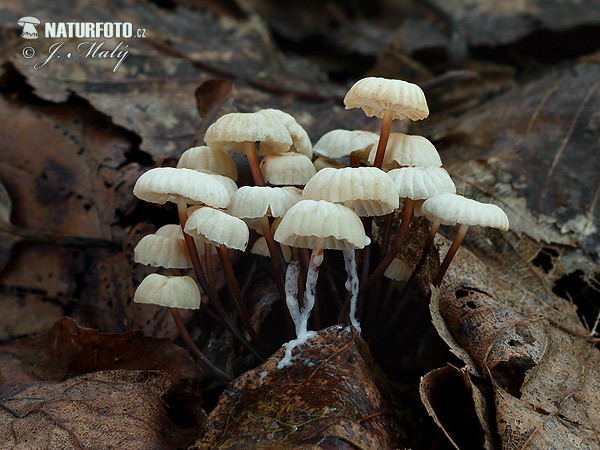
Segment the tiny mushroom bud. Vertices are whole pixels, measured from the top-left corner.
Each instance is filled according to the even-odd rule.
[[[260,165],[265,181],[270,184],[275,185],[290,185],[301,186],[305,185],[316,172],[311,160],[306,156],[302,154],[289,152],[281,154],[272,154],[268,155],[261,161]]]
[[[142,282],[135,291],[134,298],[134,302],[159,305],[172,308],[193,309],[198,309],[200,306],[200,292],[196,283],[192,278],[185,276],[165,276],[158,274],[149,274]]]
[[[237,180],[238,174],[237,168],[234,161],[228,153],[222,150],[211,148],[207,146],[189,148],[181,155],[176,168],[186,168],[190,169],[210,172],[225,176],[233,180]]]

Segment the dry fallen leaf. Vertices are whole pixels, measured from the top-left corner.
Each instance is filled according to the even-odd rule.
[[[395,433],[386,403],[372,378],[367,362],[363,357],[364,347],[348,330],[340,326],[334,326],[321,331],[295,354],[293,366],[277,370],[277,363],[283,356],[283,349],[279,350],[262,365],[246,373],[231,383],[221,397],[218,405],[209,416],[209,427],[205,435],[197,441],[195,448],[236,448],[244,446],[311,448],[317,447],[330,448],[393,448],[397,446]]]
[[[190,415],[185,422],[174,423],[176,417],[169,409],[174,406],[164,402],[166,397],[177,392],[168,375],[160,372],[128,371],[105,371],[76,377],[60,383],[13,384],[0,388],[0,448],[51,449],[90,448],[148,449],[153,448],[183,448],[192,443],[201,425],[200,416]]]

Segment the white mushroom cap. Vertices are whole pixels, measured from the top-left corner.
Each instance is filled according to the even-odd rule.
[[[225,212],[207,207],[202,207],[195,210],[189,217],[185,226],[185,232],[197,239],[201,241],[217,245],[223,244],[227,247],[243,251],[247,247],[249,236],[249,231],[248,227],[244,221]]]
[[[341,163],[331,158],[320,156],[312,162],[317,172],[325,168],[333,168],[337,169],[346,167]]]
[[[408,135],[400,133],[390,133],[382,167],[386,170],[398,168],[402,166],[429,167],[441,167],[442,163],[441,159],[436,149],[432,143],[424,137],[416,135]],[[378,140],[369,153],[368,160],[370,164],[374,164],[378,142]]]
[[[347,109],[361,107],[369,118],[373,116],[383,118],[384,112],[389,111],[393,113],[393,119],[400,119],[409,118],[413,120],[420,120],[428,117],[429,111],[424,93],[420,87],[414,84],[399,80],[371,77],[358,80],[350,89],[343,100]]]
[[[410,277],[412,273],[413,269],[409,264],[398,258],[394,258],[384,273],[384,276],[393,280],[398,281],[407,281]]]
[[[230,214],[240,218],[258,218],[266,216],[273,217],[282,217],[288,210],[288,209],[301,200],[301,191],[293,187],[271,187],[243,186],[233,195],[229,210]]]
[[[399,207],[399,199],[395,185],[389,176],[380,169],[372,167],[360,167],[358,168],[347,168],[337,169],[325,168],[318,172],[306,185],[302,194],[302,199],[323,200],[336,203],[340,203],[352,209],[360,216],[375,216],[388,214]]]
[[[270,258],[271,256],[264,236],[261,236],[256,240],[251,249],[251,253],[262,256]],[[289,246],[284,245],[280,245],[285,261],[288,262],[291,260],[291,250]]]
[[[307,133],[301,125],[299,125],[295,118],[291,115],[283,111],[275,109],[265,109],[260,111],[261,112],[274,115],[288,130],[292,139],[293,144],[290,150],[297,152],[311,158],[313,151],[312,145],[309,137]]]
[[[260,167],[266,182],[273,185],[305,185],[311,177],[315,175],[316,170],[309,157],[302,154],[289,152],[280,154],[269,154],[260,162]]]
[[[238,174],[236,164],[228,153],[222,150],[211,148],[207,146],[200,146],[191,148],[182,153],[176,168],[186,168],[195,170],[206,171],[225,176],[233,180],[237,180]]]
[[[260,142],[260,154],[287,152],[293,143],[289,131],[273,114],[266,114],[259,111],[255,113],[232,113],[224,115],[209,127],[205,134],[205,141],[210,147],[232,152],[245,152],[243,144],[247,142]]]
[[[186,309],[199,309],[201,299],[199,289],[196,283],[192,278],[185,276],[165,276],[158,274],[149,274],[141,283],[136,290],[134,296],[134,302],[139,303],[160,305],[161,306]]]
[[[336,129],[324,134],[314,146],[314,151],[320,155],[330,158],[339,158],[350,155],[354,153],[360,156],[365,153],[374,145],[378,138],[378,134],[372,132],[360,130],[350,130]]]
[[[388,174],[395,184],[400,198],[409,198],[415,200],[420,200],[429,198],[444,193],[456,193],[456,188],[454,183],[445,169],[438,167],[405,167],[403,168],[391,170]]]
[[[484,226],[501,229],[506,231],[509,227],[509,222],[507,216],[501,208],[493,204],[482,203],[456,194],[449,193],[435,196],[430,198],[424,202],[421,209],[424,216],[433,221],[439,221],[444,225],[455,225],[458,223],[471,226]]]
[[[134,262],[155,267],[173,268],[184,269],[193,267],[179,226],[177,226],[182,238],[174,237],[170,237],[158,234],[151,234],[146,236],[141,239],[134,249]]]
[[[155,233],[156,235],[165,237],[170,238],[183,240],[184,238],[183,233],[179,224],[168,224],[159,228]]]
[[[237,191],[238,187],[236,183],[230,178],[226,176],[204,170],[200,170],[200,172],[206,173],[210,175],[217,181],[223,185],[230,197]]]
[[[291,208],[285,215],[274,236],[276,241],[289,246],[314,249],[319,248],[344,250],[362,248],[370,243],[370,239],[366,236],[363,225],[358,215],[345,206],[325,201],[302,200]]]
[[[142,174],[135,184],[133,192],[136,197],[149,202],[163,204],[168,201],[176,202],[177,198],[182,198],[187,204],[204,204],[214,207],[225,208],[229,203],[230,196],[222,184],[213,175],[200,172],[192,169],[163,167],[152,169]]]

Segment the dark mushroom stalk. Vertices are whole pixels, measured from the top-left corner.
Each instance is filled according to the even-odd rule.
[[[439,268],[437,273],[433,280],[432,284],[437,287],[440,285],[443,278],[449,266],[457,252],[470,226],[466,224],[461,224],[453,241],[442,263]]]
[[[256,146],[255,142],[244,142],[244,148],[245,152],[253,178],[255,185],[260,186],[266,186],[266,184],[262,172],[260,168]]]
[[[380,133],[375,160],[373,165],[378,168],[382,167],[391,128],[393,117],[393,112],[386,109],[383,114]]]

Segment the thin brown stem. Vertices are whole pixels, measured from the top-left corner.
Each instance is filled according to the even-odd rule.
[[[204,245],[204,258],[206,270],[207,278],[209,284],[212,290],[217,291],[216,285],[214,277],[214,271],[212,263],[212,244],[205,242]]]
[[[374,162],[374,167],[381,168],[383,163],[392,123],[392,111],[386,111],[383,116],[380,134],[380,138],[379,138],[376,156]]]
[[[359,156],[356,156],[351,154],[349,158],[350,158],[350,167],[355,168],[360,167],[361,163],[361,160]]]
[[[395,215],[395,212],[391,212],[390,214],[386,215],[385,220],[384,226],[383,230],[382,241],[380,256],[380,261],[388,251],[391,232],[392,227]]]
[[[244,301],[243,296],[232,265],[226,245],[221,244],[217,249],[229,291],[231,295],[234,299],[244,328],[250,337],[252,341],[262,349],[264,349],[264,345],[255,331],[250,320],[250,314]]]
[[[255,185],[262,187],[266,185],[259,163],[258,159],[258,155],[256,150],[256,146],[254,142],[245,142],[244,147],[245,151],[254,181]]]
[[[461,224],[449,250],[448,251],[433,281],[433,285],[437,287],[440,285],[443,278],[450,264],[462,242],[468,230],[469,225]]]
[[[361,292],[365,293],[379,277],[381,277],[387,268],[399,252],[401,248],[409,228],[413,212],[415,201],[406,197],[402,213],[402,217],[399,229],[395,237],[390,250],[384,257],[375,271],[371,275],[367,281],[361,287]]]
[[[208,373],[216,379],[220,379],[229,381],[233,378],[214,365],[211,361],[207,359],[200,349],[196,346],[182,320],[178,310],[175,308],[169,308],[177,328],[182,339],[192,354],[197,360],[199,365]]]

